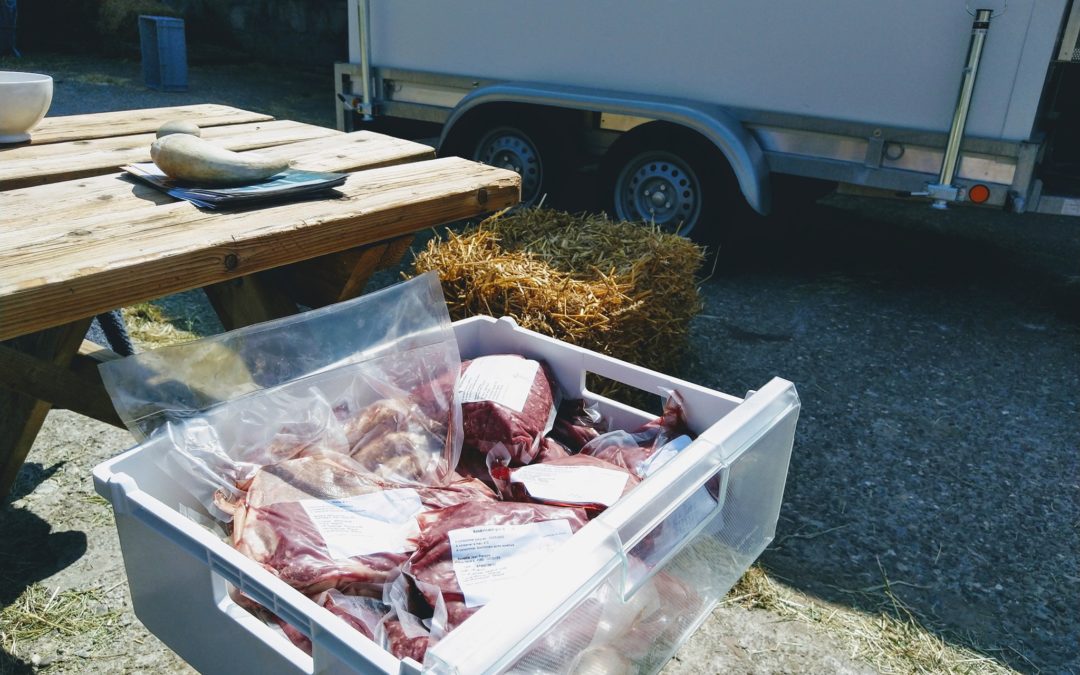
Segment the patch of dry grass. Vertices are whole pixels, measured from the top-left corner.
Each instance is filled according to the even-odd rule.
[[[140,350],[150,349],[190,341],[203,336],[219,333],[222,329],[209,304],[200,292],[185,292],[123,308],[122,313],[129,333],[133,341]]]
[[[119,612],[108,609],[104,601],[104,592],[97,588],[91,589],[51,590],[39,583],[27,588],[18,599],[0,611],[0,649],[18,656],[22,645],[53,634],[62,640],[76,636],[89,637],[93,644],[110,645],[109,638],[119,630]]]
[[[189,341],[197,337],[190,332],[180,329],[168,319],[157,305],[147,302],[124,308],[122,314],[130,336],[135,344],[141,349],[152,348]]]
[[[111,503],[106,499],[95,493],[91,493],[82,496],[81,500],[85,507],[82,511],[84,520],[91,525],[106,525],[111,526],[114,521],[114,516]]]
[[[740,579],[723,602],[749,608],[760,608],[785,617],[806,622],[839,639],[854,657],[865,660],[884,673],[945,673],[959,675],[1012,675],[1017,672],[996,659],[964,646],[950,643],[925,625],[892,591],[893,584],[886,576],[882,585],[856,592],[864,606],[876,607],[873,614],[850,608],[824,604],[772,579],[761,567],[755,565]]]

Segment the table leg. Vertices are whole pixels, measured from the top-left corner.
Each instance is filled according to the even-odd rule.
[[[413,234],[356,248],[294,264],[276,271],[275,283],[291,296],[297,303],[314,308],[354,298],[360,295],[370,278],[376,271],[397,265],[414,240]]]
[[[76,366],[77,356],[70,368],[39,359],[7,345],[0,343],[0,386],[28,397],[49,403],[52,407],[70,410],[124,429],[124,425],[115,409],[96,369]]]
[[[7,499],[19,470],[25,460],[52,404],[5,388],[0,388],[0,492],[0,499]],[[28,355],[61,367],[67,367],[77,352],[93,318],[86,318],[72,323],[10,340],[6,344]]]
[[[296,304],[280,291],[262,274],[254,274],[206,286],[204,290],[225,329],[229,330],[294,314],[298,311]]]

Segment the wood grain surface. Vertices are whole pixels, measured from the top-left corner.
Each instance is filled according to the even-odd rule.
[[[141,182],[117,173],[15,189],[0,193],[0,203],[5,217],[0,222],[0,239],[7,233],[21,238],[29,229],[53,226],[53,231],[64,232],[71,217],[85,217],[106,213],[115,215],[153,205],[180,204],[188,208],[195,208]],[[434,158],[434,149],[428,146],[367,131],[346,133],[257,150],[260,155],[292,159],[295,168],[317,171],[348,172]]]
[[[520,178],[516,173],[457,158],[443,158],[352,173],[337,198],[323,198],[234,212],[204,212],[183,203],[156,205],[129,211],[121,219],[110,213],[74,214],[56,227],[33,227],[13,237],[8,222],[0,239],[0,325],[0,339],[47,328],[113,308],[416,232],[421,229],[507,207],[520,201]]]
[[[0,190],[8,190],[20,187],[45,184],[114,172],[124,164],[150,161],[150,146],[157,136],[152,132],[147,133],[43,144],[0,148]],[[344,135],[337,130],[286,120],[267,121],[215,127],[203,130],[202,137],[234,151],[255,149],[313,139]]]
[[[201,128],[272,120],[272,116],[217,104],[199,104],[178,106],[52,117],[45,117],[31,132],[30,146],[60,142],[155,132],[165,121],[186,120],[198,124]]]

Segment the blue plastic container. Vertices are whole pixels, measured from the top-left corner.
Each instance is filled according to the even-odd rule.
[[[139,19],[139,26],[142,66],[144,81],[147,87],[163,91],[186,91],[188,87],[187,72],[186,46],[183,20],[179,18],[141,15]]]

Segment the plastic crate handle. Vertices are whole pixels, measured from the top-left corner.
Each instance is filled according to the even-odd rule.
[[[110,490],[127,492],[126,498],[118,503],[126,503],[129,507],[121,513],[131,516],[164,537],[207,567],[210,573],[227,582],[301,632],[312,641],[312,667],[304,669],[310,674],[327,671],[328,661],[356,665],[356,641],[366,639],[343,621],[261,568],[255,569],[253,575],[241,569],[252,562],[204,529],[185,528],[186,518],[135,486],[130,477],[119,473],[110,480]],[[367,656],[381,665],[386,672],[421,673],[421,666],[410,659],[399,661],[380,647],[371,642],[373,648]],[[231,620],[239,622],[232,614],[224,612]],[[289,642],[289,648],[299,650]],[[220,604],[221,598],[214,598]]]
[[[672,516],[698,496],[709,494],[716,502],[704,513],[694,515],[695,521],[679,524],[679,536],[664,549],[650,556],[648,573],[635,579],[624,579],[623,598],[626,602],[724,510],[731,464],[748,451],[783,418],[800,406],[792,383],[775,378],[730,413],[726,424],[735,424],[735,431],[723,438],[715,438],[714,433],[719,424],[709,429],[640,485],[598,517],[617,531],[628,556],[633,554],[635,548],[664,526],[675,526]],[[719,481],[715,496],[706,486],[717,477]]]
[[[435,673],[498,673],[511,666],[540,637],[555,627],[585,599],[613,578],[620,566],[625,572],[632,549],[719,472],[725,473],[729,466],[786,417],[799,409],[799,400],[792,383],[775,378],[752,397],[703,433],[697,441],[574,535],[568,543],[548,556],[542,566],[531,573],[530,581],[488,604],[427,653]],[[722,507],[722,496],[719,505],[692,527],[664,554],[663,561],[671,559]],[[623,597],[631,597],[642,584],[627,585],[623,574]],[[655,564],[653,570],[663,569],[663,564]]]

